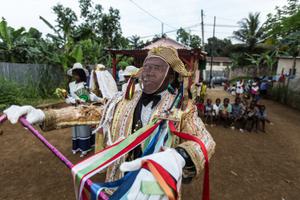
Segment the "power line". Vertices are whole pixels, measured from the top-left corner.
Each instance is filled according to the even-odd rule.
[[[233,25],[221,24],[215,24],[217,25],[211,24],[203,24],[206,26],[213,26],[227,28],[237,28],[241,27],[237,25]]]
[[[132,0],[128,0],[132,3],[138,8],[153,18],[163,24],[164,24],[169,27],[173,29],[174,29],[176,28],[166,23],[157,17],[152,14],[148,11]]]
[[[216,24],[215,27],[230,28],[237,28],[240,26],[232,25],[220,24]],[[184,29],[189,29],[194,28],[202,25],[200,24],[202,23],[197,23],[189,26],[184,27],[180,27]],[[150,35],[142,36],[139,38],[143,39],[156,36],[156,35],[160,35],[158,34],[152,34]],[[163,33],[172,33],[177,31],[181,28],[177,28],[177,29],[170,30]],[[213,26],[213,24],[204,24],[204,26]],[[227,32],[215,32],[218,33],[222,33],[227,34]],[[205,31],[205,33],[208,33],[208,31]]]
[[[219,17],[218,15],[218,19],[229,21],[236,22],[236,23],[240,20],[226,18],[222,17]],[[215,16],[206,15],[204,16],[211,17],[213,18]]]

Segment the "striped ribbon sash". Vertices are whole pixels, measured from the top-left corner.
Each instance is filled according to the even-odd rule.
[[[80,200],[84,199],[83,196],[83,191],[86,181],[93,176],[103,170],[117,160],[139,145],[147,139],[158,127],[161,123],[161,121],[156,122],[154,121],[139,130],[128,137],[110,146],[90,157],[86,159],[75,165],[72,169],[72,174],[74,183],[75,191],[76,198]],[[86,188],[89,190],[91,188]]]
[[[88,190],[91,194],[89,197],[93,200],[98,199],[99,192],[104,188],[118,188],[116,192],[110,197],[110,200],[114,200],[126,198],[126,194],[133,183],[139,171],[131,172],[127,173],[123,178],[113,182],[105,183],[94,183],[91,188],[86,188],[84,187],[87,180],[104,169],[139,145],[144,142],[146,147],[143,156],[145,156],[157,151],[162,146],[169,146],[172,142],[172,135],[175,135],[182,139],[194,141],[199,144],[204,155],[205,161],[205,167],[202,200],[209,200],[209,175],[208,154],[204,143],[198,138],[190,134],[177,131],[173,122],[171,121],[166,121],[168,124],[167,132],[160,134],[162,125],[164,121],[158,121],[156,120],[124,139],[110,146],[94,155],[75,165],[72,169],[76,198],[79,200],[89,199],[85,191]],[[178,198],[177,185],[176,180],[161,166],[153,160],[147,160],[143,162],[142,168],[149,170],[153,175],[161,188],[170,200],[175,200]]]

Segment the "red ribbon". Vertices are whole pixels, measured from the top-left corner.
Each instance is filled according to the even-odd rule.
[[[186,140],[190,140],[195,142],[199,144],[203,153],[205,159],[204,174],[203,191],[202,200],[208,200],[210,199],[209,186],[209,165],[208,154],[205,146],[203,142],[198,138],[197,137],[186,133],[180,132],[177,131],[173,122],[171,121],[169,121],[169,127],[171,132],[177,136],[181,138]]]
[[[172,190],[174,195],[171,196],[174,196],[174,199],[177,199],[178,195],[177,187],[177,183],[171,174],[167,171],[159,164],[153,160],[149,159],[143,162],[142,167],[143,168],[148,170],[151,171],[155,178],[157,179],[157,174],[151,169],[150,165],[152,165],[156,170],[159,174],[159,175],[163,180]],[[165,188],[163,187],[163,183],[162,185],[159,180],[157,180],[160,185],[164,190],[165,192]]]
[[[82,180],[89,174],[93,172],[101,167],[114,160],[115,160],[126,153],[130,151],[135,147],[142,142],[148,137],[151,135],[154,130],[158,127],[161,122],[162,121],[158,121],[158,122],[148,129],[143,133],[140,135],[131,143],[125,148],[111,158],[106,161],[93,170],[82,176],[81,180],[79,185],[81,185]],[[90,190],[90,187],[86,185],[86,183],[85,182],[86,189]],[[109,146],[108,148],[110,148]]]

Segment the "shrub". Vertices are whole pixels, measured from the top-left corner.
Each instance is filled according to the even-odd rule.
[[[17,84],[14,82],[0,77],[0,111],[3,110],[9,106],[14,104],[15,105],[23,105],[25,104],[36,105],[43,101],[44,98],[51,99],[52,102],[53,100],[58,98],[54,98],[54,94],[53,91],[54,89],[46,87],[43,88],[41,84],[37,84],[31,83],[27,84],[26,86]]]
[[[1,110],[5,109],[8,105],[15,104],[20,104],[21,100],[20,98],[22,95],[21,89],[20,88],[16,83],[12,82],[0,77],[0,110]]]

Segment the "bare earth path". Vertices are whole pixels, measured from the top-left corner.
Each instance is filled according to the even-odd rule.
[[[267,125],[267,133],[241,133],[237,131],[220,127],[208,127],[217,144],[216,153],[210,163],[211,195],[211,200],[300,200],[300,112],[271,101],[265,100],[263,102],[267,107],[269,116],[274,125]],[[75,199],[70,171],[35,138],[19,125],[15,127],[6,122],[0,129],[4,131],[0,133],[0,200],[32,200],[70,200]],[[44,134],[49,140],[53,144],[65,154],[71,161],[76,162],[80,160],[78,155],[71,155],[71,136],[70,129],[48,132]],[[202,178],[195,181],[193,185],[185,185],[183,189],[183,200],[201,200]],[[220,89],[215,89],[208,92],[210,98],[223,97],[228,95]]]

